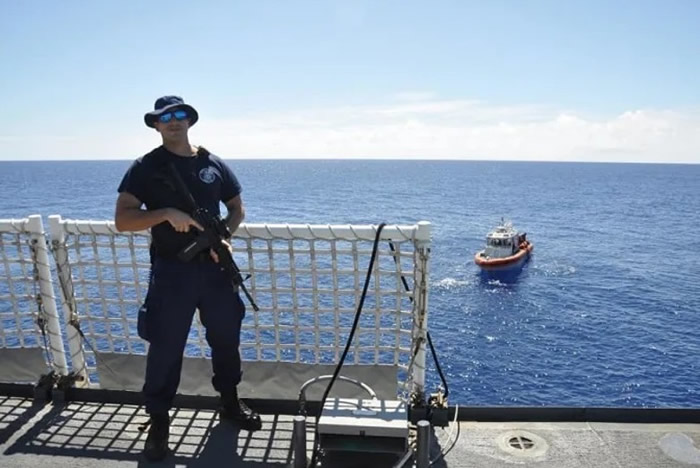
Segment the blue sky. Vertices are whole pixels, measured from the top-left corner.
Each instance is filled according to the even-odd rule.
[[[3,65],[0,77],[0,159],[131,159],[160,144],[158,135],[143,125],[142,117],[160,94],[180,94],[200,111],[200,121],[192,130],[192,140],[227,158],[342,157],[679,162],[700,163],[700,2],[692,1],[406,1],[138,1],[40,1],[0,0],[0,61]]]

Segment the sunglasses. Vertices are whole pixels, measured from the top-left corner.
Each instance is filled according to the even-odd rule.
[[[169,112],[165,113],[159,116],[159,121],[162,123],[167,123],[171,121],[173,117],[178,121],[184,120],[188,118],[188,113],[184,110],[175,110],[177,111]]]

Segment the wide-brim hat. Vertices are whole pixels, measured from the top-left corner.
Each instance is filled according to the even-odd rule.
[[[185,104],[183,99],[178,96],[164,96],[156,99],[154,106],[154,110],[145,114],[144,119],[145,123],[148,127],[155,128],[154,124],[163,113],[180,109],[187,110],[190,128],[198,121],[198,113],[192,106]]]

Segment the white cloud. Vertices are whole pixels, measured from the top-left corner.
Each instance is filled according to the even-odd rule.
[[[377,158],[548,160],[668,162],[700,162],[700,115],[692,112],[683,113],[671,111],[637,110],[606,118],[584,118],[573,113],[533,107],[496,107],[473,101],[425,101],[419,103],[312,110],[242,119],[209,122],[198,130],[198,137],[223,155],[243,157]]]
[[[633,110],[609,117],[594,117],[537,106],[495,106],[468,100],[438,100],[429,92],[398,97],[394,104],[299,110],[291,112],[270,113],[225,120],[208,120],[205,114],[192,132],[192,143],[201,143],[223,157],[258,158],[399,158],[444,159],[666,162],[700,163],[700,113],[696,111]],[[26,140],[0,136],[0,157],[91,158],[131,158],[158,144],[158,136],[133,124],[129,129],[106,135],[100,131],[85,129],[80,134],[64,136],[33,136]]]

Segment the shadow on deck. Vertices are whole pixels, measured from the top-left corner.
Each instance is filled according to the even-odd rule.
[[[72,401],[56,404],[35,401],[26,396],[0,396],[0,466],[7,468],[46,466],[53,468],[114,467],[290,467],[293,462],[292,444],[293,416],[289,414],[263,414],[263,430],[253,433],[238,430],[234,425],[219,421],[213,408],[181,406],[171,411],[172,418],[170,442],[171,455],[162,462],[149,464],[140,454],[147,435],[138,429],[147,419],[142,406],[131,402]],[[523,466],[560,468],[575,467],[682,467],[700,464],[700,426],[697,422],[697,410],[659,412],[660,422],[629,421],[644,413],[612,410],[599,416],[607,422],[554,420],[552,409],[541,408],[540,418],[535,408],[525,410],[534,420],[507,421],[504,408],[470,408],[464,414],[468,416],[480,415],[481,421],[463,420],[459,423],[461,436],[453,451],[433,467],[495,467]],[[333,454],[322,460],[322,467],[391,467],[397,460],[395,456],[345,455]],[[450,443],[451,428],[434,430],[430,458],[434,458]],[[313,438],[313,417],[307,427],[307,455],[311,453]],[[570,408],[570,415],[581,414],[579,409]],[[209,399],[199,406],[208,406]]]

